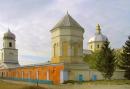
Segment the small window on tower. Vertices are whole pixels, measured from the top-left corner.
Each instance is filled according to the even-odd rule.
[[[9,47],[12,47],[12,43],[10,41],[9,43]]]
[[[93,48],[91,44],[91,50]]]
[[[99,45],[97,45],[97,48],[99,48]]]

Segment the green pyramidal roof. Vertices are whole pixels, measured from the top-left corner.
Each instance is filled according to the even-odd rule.
[[[82,28],[78,22],[77,22],[67,13],[58,23],[54,26],[52,30],[57,28],[64,27],[74,27],[78,28],[83,29],[83,26]]]

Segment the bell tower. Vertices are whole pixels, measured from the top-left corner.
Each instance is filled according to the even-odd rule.
[[[11,49],[15,49],[15,36],[10,30],[10,29],[7,30],[9,31],[5,33],[3,39],[3,48],[5,48],[8,49],[6,48]]]
[[[15,36],[10,30],[9,28],[8,30],[5,34],[4,32],[3,41],[3,48],[1,50],[1,58],[0,63],[8,68],[15,67],[19,65],[18,60],[18,49],[16,49],[15,44],[16,39],[15,41],[16,37]]]

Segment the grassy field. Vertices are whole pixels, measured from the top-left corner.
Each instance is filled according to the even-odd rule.
[[[126,85],[124,84],[130,85],[130,80],[96,80],[98,81],[94,81],[84,82],[87,83],[95,85],[100,85],[98,84],[103,85],[109,85],[107,84],[114,85]]]
[[[77,83],[75,84],[65,84],[57,85],[53,85],[39,84],[40,87],[36,87],[38,88],[34,87],[36,86],[36,84],[32,84],[24,82],[11,81],[5,80],[6,81],[0,80],[0,89],[130,89],[130,80],[114,80],[102,81],[104,80],[100,81],[94,81],[86,82],[78,84]]]
[[[43,87],[38,86],[37,88],[36,84],[26,84],[21,82],[17,82],[17,83],[13,81],[1,81],[0,79],[0,89],[49,89],[42,86]]]
[[[26,85],[20,84],[10,83],[2,81],[0,81],[0,89],[19,89],[25,86]]]

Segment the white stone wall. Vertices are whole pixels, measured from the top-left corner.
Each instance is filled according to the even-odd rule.
[[[80,70],[76,69],[78,70],[72,70],[68,71],[68,80],[76,80],[77,81],[78,80],[78,76],[81,75],[83,75],[83,80],[86,81],[93,80],[93,76],[96,76],[96,80],[104,80],[104,78],[100,72],[96,70]],[[125,79],[124,76],[124,71],[120,70],[116,70],[113,75],[111,79]]]
[[[124,71],[122,70],[116,70],[113,74],[112,79],[125,79],[124,76]],[[95,75],[96,75],[98,81],[99,80],[103,80],[104,79],[102,75],[99,71],[95,70],[90,70],[90,79],[92,79],[92,76]]]
[[[7,62],[18,63],[18,50],[16,49],[2,49],[3,56],[3,60],[2,58],[3,62]]]
[[[114,72],[114,76],[113,74],[112,79],[125,79],[124,76],[124,71],[122,70],[117,70]]]

